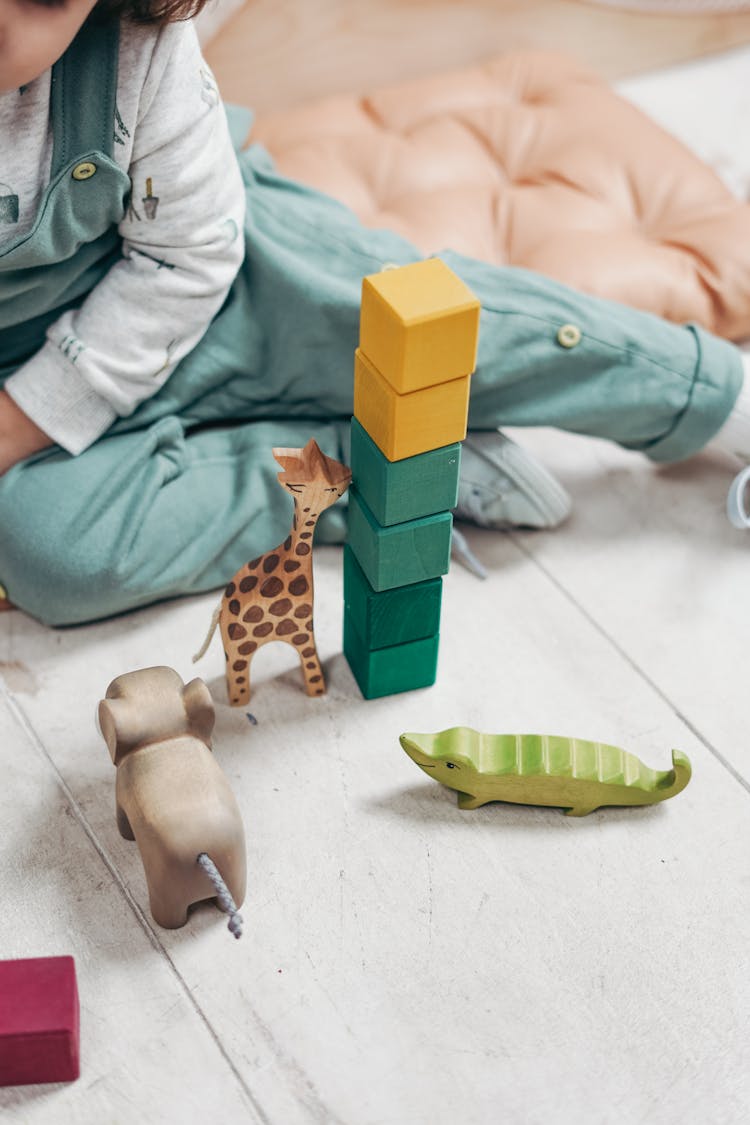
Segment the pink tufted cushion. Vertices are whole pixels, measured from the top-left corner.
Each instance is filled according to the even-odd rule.
[[[334,97],[290,110],[260,115],[251,138],[265,144],[284,174],[328,193],[350,206],[367,226],[391,228],[414,242],[426,254],[448,247],[489,262],[519,266],[541,272],[583,290],[651,311],[678,322],[693,320],[730,339],[750,335],[750,206],[736,201],[709,168],[591,73],[568,58],[551,52],[509,53],[480,67],[419,80],[378,91],[364,98]]]

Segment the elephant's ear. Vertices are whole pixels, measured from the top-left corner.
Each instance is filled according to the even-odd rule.
[[[211,737],[215,722],[215,710],[213,700],[205,683],[202,679],[197,677],[186,685],[183,691],[183,700],[191,731],[205,742],[211,750]]]
[[[127,719],[128,706],[125,700],[119,699],[105,699],[100,701],[98,709],[98,718],[99,728],[110,753],[113,763],[117,766],[126,752],[132,745],[132,739],[123,738],[123,721]]]

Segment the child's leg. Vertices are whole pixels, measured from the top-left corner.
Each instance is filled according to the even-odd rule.
[[[545,425],[610,439],[664,461],[679,460],[701,449],[725,421],[739,392],[742,376],[738,349],[700,329],[679,326],[619,304],[586,296],[540,275],[513,268],[498,268],[446,250],[439,255],[466,281],[482,302],[478,369],[472,382],[469,428],[488,431],[499,426]],[[241,156],[248,187],[247,258],[228,301],[194,352],[181,363],[162,391],[116,428],[137,428],[167,412],[193,422],[241,417],[344,417],[351,413],[353,353],[357,343],[362,277],[389,264],[405,264],[422,256],[412,245],[389,231],[366,229],[352,213],[336,201],[277,175],[262,151],[249,150]]]
[[[540,275],[521,270],[496,268],[446,251],[442,256],[482,300],[478,368],[473,378],[469,420],[470,428],[485,429],[498,425],[550,426],[611,439],[626,447],[640,450],[656,461],[678,461],[694,454],[718,431],[730,413],[743,381],[739,349],[695,326],[677,326],[655,316],[608,301],[588,297]]]
[[[76,459],[57,451],[17,466],[0,479],[0,579],[13,603],[47,624],[65,625],[101,618],[169,597],[220,587],[242,563],[284,539],[291,523],[291,504],[275,478],[280,470],[270,452],[275,445],[302,446],[313,435],[325,452],[339,459],[346,456],[344,427],[323,423],[257,422],[226,429],[206,429],[186,435],[178,418],[164,418],[148,430],[105,437]],[[321,518],[319,538],[342,540],[344,528],[341,513],[330,511],[328,523]]]

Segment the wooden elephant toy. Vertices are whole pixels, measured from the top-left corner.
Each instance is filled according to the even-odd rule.
[[[196,678],[186,685],[176,671],[167,667],[155,667],[125,673],[113,680],[98,708],[99,726],[116,768],[116,820],[121,836],[137,842],[146,875],[152,916],[164,928],[178,928],[186,923],[189,905],[215,896],[230,916],[229,928],[239,938],[242,924],[235,905],[243,902],[246,884],[246,859],[244,829],[238,804],[210,748],[215,718],[213,702],[204,681]]]

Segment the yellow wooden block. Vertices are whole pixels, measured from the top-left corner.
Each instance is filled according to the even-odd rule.
[[[358,349],[355,354],[354,415],[389,461],[397,461],[463,440],[466,436],[470,377],[466,376],[405,394],[398,394]]]
[[[360,349],[388,382],[401,394],[471,375],[476,365],[480,303],[463,281],[439,259],[433,258],[365,277],[363,281],[360,328]]]

